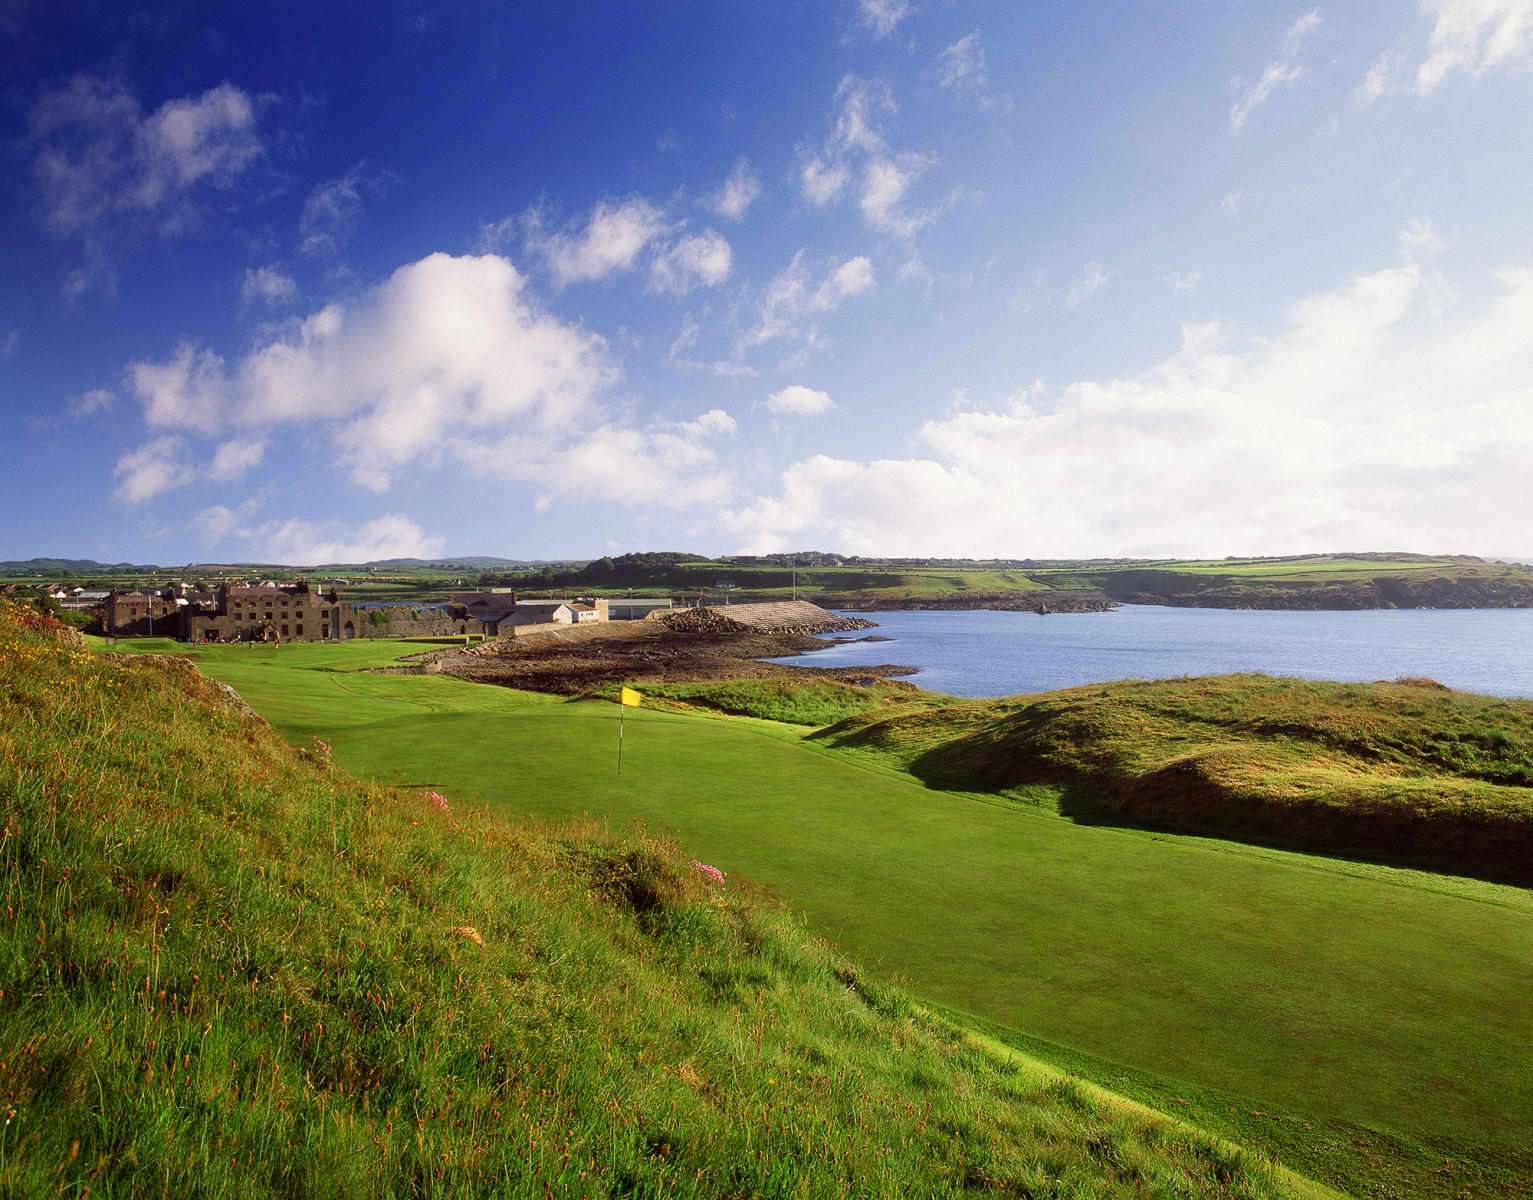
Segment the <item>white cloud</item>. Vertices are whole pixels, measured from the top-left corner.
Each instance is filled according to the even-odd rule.
[[[834,202],[860,174],[857,201],[866,224],[875,231],[908,237],[932,221],[938,213],[935,209],[908,211],[902,207],[910,187],[936,160],[922,153],[892,151],[878,125],[880,116],[898,111],[888,88],[848,75],[843,78],[836,93],[838,109],[832,131],[818,149],[800,148],[800,187],[805,200],[819,208]]]
[[[833,267],[815,287],[804,259],[804,251],[799,250],[789,265],[768,286],[760,304],[758,323],[744,338],[743,346],[758,346],[777,338],[803,338],[812,334],[812,329],[801,327],[804,319],[833,311],[846,299],[871,289],[875,283],[874,269],[867,256],[856,256]]]
[[[295,518],[280,522],[268,522],[250,535],[263,549],[259,556],[264,561],[288,565],[317,565],[327,563],[354,563],[396,558],[436,558],[442,554],[446,539],[438,535],[426,533],[415,521],[401,514],[388,514],[355,529],[337,529],[333,526]]]
[[[145,420],[150,427],[213,433],[220,429],[229,417],[228,404],[229,388],[223,359],[213,352],[184,341],[170,360],[160,363],[131,363],[126,373],[132,389],[143,403]]]
[[[226,506],[219,505],[209,507],[198,512],[187,522],[201,544],[208,547],[215,546],[236,531],[240,525],[241,517],[236,511]]]
[[[1526,67],[1533,58],[1533,0],[1422,0],[1421,12],[1435,19],[1426,56],[1416,71],[1416,87],[1423,96],[1429,94],[1451,73],[1462,70],[1475,79],[1498,67]]]
[[[713,443],[734,433],[734,420],[718,409],[690,421],[653,423],[637,429],[618,422],[598,404],[598,393],[616,377],[604,341],[543,313],[526,295],[526,281],[505,258],[435,255],[398,269],[387,281],[348,301],[329,304],[233,362],[186,343],[168,361],[131,364],[127,374],[150,426],[186,434],[226,434],[204,471],[191,467],[184,437],[168,434],[119,465],[120,494],[136,502],[199,479],[227,482],[262,462],[268,441],[283,427],[306,427],[328,435],[355,483],[382,491],[401,473],[453,466],[482,476],[531,484],[544,504],[571,495],[639,501],[669,508],[722,501],[732,486]],[[414,552],[381,549],[381,540],[419,541],[424,535],[395,521],[343,536],[299,520],[252,533],[275,561],[360,559]],[[688,270],[717,270],[701,252]]]
[[[817,415],[830,411],[835,406],[828,393],[801,385],[792,385],[770,395],[765,406],[776,415]]]
[[[116,406],[118,398],[113,391],[105,389],[92,389],[70,399],[67,406],[67,415],[74,419],[81,419],[101,413],[112,411]]]
[[[683,236],[657,253],[651,262],[650,283],[651,290],[683,296],[697,286],[715,286],[727,280],[731,270],[732,258],[730,245],[720,234],[710,229],[700,234]]]
[[[908,237],[932,221],[936,215],[935,210],[906,211],[901,206],[909,187],[933,161],[921,155],[907,153],[896,156],[876,158],[867,164],[859,206],[866,222],[872,229]]]
[[[1231,108],[1230,118],[1232,130],[1238,133],[1254,111],[1268,100],[1276,89],[1295,83],[1304,76],[1304,68],[1293,61],[1308,37],[1323,22],[1317,10],[1312,10],[1292,24],[1285,34],[1281,47],[1282,59],[1268,65],[1259,79],[1253,84],[1246,86]]]
[[[633,270],[645,248],[669,231],[662,213],[646,200],[635,198],[616,205],[603,202],[596,205],[582,230],[543,235],[535,217],[528,245],[543,255],[556,286],[562,287],[571,283],[601,279],[618,272]]]
[[[1174,294],[1181,295],[1190,292],[1197,287],[1202,274],[1197,270],[1172,272],[1164,277],[1165,282],[1170,286]]]
[[[709,205],[716,214],[729,220],[740,220],[760,193],[760,182],[757,176],[752,172],[746,159],[741,158],[737,162],[732,172],[717,192],[710,198]]]
[[[185,486],[195,481],[197,473],[187,460],[188,447],[183,438],[167,435],[158,438],[134,451],[122,455],[114,470],[114,476],[119,482],[113,496],[123,502],[134,505],[140,504],[164,492]]]
[[[875,285],[874,271],[870,260],[865,256],[856,256],[843,262],[829,272],[810,300],[809,306],[812,311],[829,311],[837,307],[845,299],[870,289]]]
[[[119,81],[81,74],[59,88],[41,95],[30,110],[27,148],[44,224],[53,232],[81,243],[88,259],[71,283],[76,292],[111,279],[110,256],[119,244],[146,229],[171,237],[198,226],[203,214],[202,198],[209,192],[229,192],[263,155],[253,99],[227,81],[197,96],[171,100],[146,115],[138,101]]]
[[[478,447],[479,464],[486,472],[533,484],[538,490],[536,506],[541,511],[577,495],[582,501],[607,500],[668,510],[725,503],[733,491],[732,474],[721,465],[713,441],[736,433],[736,421],[721,410],[709,410],[690,422],[655,422],[641,429],[604,424],[557,450],[529,456],[524,446],[503,444]]]
[[[1410,92],[1427,97],[1452,74],[1463,73],[1473,81],[1495,70],[1520,70],[1533,65],[1533,0],[1420,0],[1418,11],[1421,18],[1432,23],[1425,47],[1413,47],[1404,43],[1386,49],[1375,60],[1353,96],[1359,106],[1366,106],[1389,93]]]
[[[264,457],[265,443],[262,439],[242,438],[233,438],[218,446],[208,470],[208,477],[219,482],[241,479],[252,468],[260,464]]]
[[[942,86],[961,91],[971,91],[982,90],[988,86],[985,52],[980,42],[980,33],[976,30],[946,47],[939,55],[940,74],[939,79]]]
[[[900,22],[913,11],[911,5],[904,0],[859,0],[859,13],[861,24],[872,32],[876,39],[881,39],[893,33]]]
[[[684,233],[685,221],[672,221],[663,210],[645,199],[637,197],[618,203],[599,201],[586,219],[549,232],[545,215],[537,209],[481,229],[481,242],[487,247],[503,246],[519,228],[528,251],[544,260],[556,288],[574,283],[600,280],[648,265],[649,291],[683,296],[698,286],[717,286],[729,277],[733,256],[728,241],[711,228],[695,234]],[[742,193],[734,196],[734,204],[749,204]]]
[[[1394,80],[1400,70],[1401,56],[1397,50],[1389,50],[1380,55],[1374,62],[1364,80],[1355,91],[1354,98],[1359,107],[1366,107],[1394,88]]]
[[[1442,239],[1430,221],[1418,219],[1411,219],[1406,222],[1401,231],[1399,238],[1402,251],[1410,261],[1421,261],[1433,257],[1441,251],[1443,244]]]
[[[911,458],[859,462],[817,455],[787,469],[777,493],[729,514],[744,549],[762,551],[814,541],[861,553],[1036,556],[1292,553],[1323,547],[1440,547],[1491,554],[1521,538],[1528,499],[1526,464],[1533,456],[1533,344],[1533,267],[1501,272],[1492,299],[1443,307],[1443,295],[1470,291],[1444,287],[1412,262],[1363,276],[1292,305],[1285,328],[1270,338],[1234,343],[1214,324],[1187,328],[1180,351],[1135,377],[1076,383],[1052,395],[1032,388],[987,411],[960,411],[921,426],[922,453]]]
[[[405,466],[427,466],[459,457],[475,439],[516,432],[531,444],[544,445],[589,421],[594,395],[613,375],[602,340],[561,323],[536,308],[524,295],[525,280],[506,259],[490,256],[456,258],[437,254],[398,269],[387,281],[350,302],[330,304],[229,366],[214,352],[184,343],[166,363],[132,363],[127,373],[151,426],[211,433],[226,429],[269,430],[281,425],[316,424],[329,432],[356,482],[380,490]]]
[[[851,170],[842,163],[812,157],[802,165],[800,175],[801,188],[806,199],[816,207],[824,207],[839,195],[851,178]]]
[[[334,256],[351,237],[360,223],[363,207],[361,194],[363,163],[359,163],[344,176],[315,186],[306,199],[299,223],[300,248],[304,253],[323,258]]]
[[[1089,300],[1111,277],[1104,264],[1097,262],[1089,262],[1084,265],[1072,284],[1063,302],[1069,307],[1077,307]]]
[[[289,276],[274,268],[264,266],[246,270],[241,290],[242,300],[248,304],[258,302],[271,306],[275,306],[289,303],[297,298],[298,291],[296,282]]]

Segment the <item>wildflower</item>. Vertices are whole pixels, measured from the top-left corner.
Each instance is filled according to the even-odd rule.
[[[713,882],[722,885],[725,881],[725,874],[716,867],[692,859],[691,866],[700,873]]]
[[[451,811],[449,804],[445,797],[434,791],[427,793],[427,799],[442,811],[450,815]]]

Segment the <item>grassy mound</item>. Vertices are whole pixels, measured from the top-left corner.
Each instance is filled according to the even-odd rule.
[[[987,701],[881,720],[862,714],[816,735],[829,744],[878,750],[933,785],[964,790],[1006,792],[1041,783],[1065,785],[1064,809],[1072,815],[1245,840],[1533,886],[1533,703],[1452,692],[1426,679],[1364,685],[1317,682],[1252,675],[1093,685],[1021,700]]]
[[[0,1114],[0,1195],[402,1195],[935,1196],[994,1190],[1032,1196],[1315,1194],[1306,1186],[1208,1137],[1093,1095],[1065,1078],[992,1055],[806,936],[794,922],[652,839],[459,818],[446,798],[386,792],[333,771],[324,743],[294,750],[183,661],[88,656],[67,631],[0,604]]]

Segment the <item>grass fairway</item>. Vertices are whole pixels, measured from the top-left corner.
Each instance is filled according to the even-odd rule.
[[[1525,891],[1385,868],[1367,868],[1217,842],[1079,826],[1040,811],[936,791],[806,746],[788,726],[640,710],[627,718],[623,777],[616,775],[617,708],[600,702],[561,703],[438,677],[369,676],[293,668],[338,666],[351,647],[199,651],[201,662],[293,737],[324,736],[343,765],[512,813],[603,816],[675,831],[691,854],[774,885],[845,949],[908,979],[919,994],[1094,1055],[1289,1111],[1389,1128],[1447,1157],[1465,1142],[1512,1150],[1533,1143],[1533,897]]]

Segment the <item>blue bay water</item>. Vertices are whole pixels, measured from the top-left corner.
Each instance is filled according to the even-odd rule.
[[[977,611],[916,611],[861,614],[879,623],[870,633],[893,638],[888,642],[858,642],[779,661],[838,668],[893,663],[921,668],[911,681],[927,689],[971,697],[1012,695],[1122,679],[1247,672],[1349,681],[1428,677],[1456,689],[1510,697],[1533,697],[1533,610],[1389,610],[1350,612],[1284,612],[1125,606],[1108,613],[1059,614]]]

